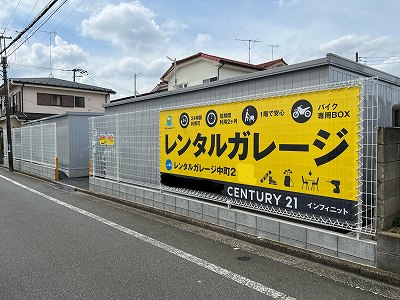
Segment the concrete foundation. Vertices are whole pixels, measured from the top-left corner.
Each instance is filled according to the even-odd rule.
[[[113,197],[165,211],[182,216],[235,230],[239,232],[249,234],[284,244],[300,248],[370,266],[375,266],[376,258],[376,241],[358,239],[352,236],[304,225],[238,209],[217,203],[206,202],[193,198],[153,189],[121,183],[117,183],[106,179],[90,177],[89,186],[90,191]]]

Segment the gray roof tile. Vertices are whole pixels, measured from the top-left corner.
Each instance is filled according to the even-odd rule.
[[[68,88],[84,90],[93,91],[103,92],[113,94],[117,93],[114,90],[95,86],[91,85],[83,84],[71,81],[63,80],[62,79],[47,77],[49,78],[11,78],[12,82],[17,83],[29,84],[47,86],[63,87]]]

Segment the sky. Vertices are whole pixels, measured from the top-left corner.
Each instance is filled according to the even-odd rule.
[[[358,51],[361,63],[400,77],[400,36],[397,31],[400,24],[400,0],[324,0],[147,0],[135,1],[95,0],[69,0],[57,10],[65,0],[60,0],[27,34],[8,49],[9,77],[50,77],[72,80],[73,73],[69,69],[80,68],[86,71],[77,81],[83,83],[109,88],[117,92],[113,99],[132,96],[134,92],[134,74],[137,74],[137,92],[142,93],[150,92],[159,82],[162,75],[173,63],[166,57],[181,59],[200,52],[246,62],[249,60],[248,42],[239,40],[251,40],[250,60],[255,64],[282,58],[290,65],[324,57],[329,52],[354,60]],[[0,35],[15,38],[48,4],[51,0],[0,0]],[[7,38],[6,45],[13,40]],[[45,18],[54,12],[50,18]]]

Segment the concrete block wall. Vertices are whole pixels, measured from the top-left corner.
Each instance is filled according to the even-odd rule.
[[[380,231],[386,230],[391,227],[393,220],[400,212],[400,128],[390,127],[380,127],[378,130],[377,168],[378,178],[377,221],[377,230]]]
[[[400,273],[400,239],[399,235],[394,233],[388,232],[379,232],[377,238],[377,267],[381,269],[386,270],[391,272]]]
[[[14,164],[13,162],[14,170],[36,176],[50,180],[55,180],[55,167],[47,166],[25,161],[14,159]],[[8,168],[8,160],[6,160],[5,164]]]
[[[118,198],[138,204],[143,205],[185,217],[230,229],[243,233],[281,243],[354,262],[371,266],[375,266],[376,260],[376,242],[367,240],[357,239],[351,236],[290,222],[228,206],[224,204],[207,202],[193,198],[153,189],[121,183],[117,183],[106,179],[90,177],[89,182],[89,188],[92,192]]]

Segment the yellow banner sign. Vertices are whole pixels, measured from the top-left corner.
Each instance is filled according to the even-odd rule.
[[[112,146],[116,143],[115,142],[114,134],[100,134],[99,139],[99,144],[102,145],[107,145]]]
[[[313,201],[296,205],[308,206],[307,211],[327,210],[332,212],[324,215],[332,216],[334,210],[341,214],[349,213],[357,199],[358,119],[359,87],[347,88],[237,102],[164,111],[160,112],[160,157],[162,173],[210,180],[225,183],[225,195],[246,200],[271,204],[266,200],[272,193],[298,201],[298,196],[310,195]],[[346,212],[342,205],[328,206],[332,199],[351,201],[353,204],[345,204]],[[319,206],[321,198],[326,205]]]

